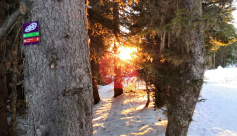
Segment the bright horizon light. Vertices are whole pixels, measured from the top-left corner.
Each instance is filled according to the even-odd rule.
[[[132,54],[132,53],[137,52],[137,49],[135,48],[120,48],[118,49],[119,51],[119,57],[123,60],[132,60],[133,59]]]

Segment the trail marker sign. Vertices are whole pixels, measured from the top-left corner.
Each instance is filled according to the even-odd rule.
[[[40,44],[39,28],[39,24],[38,21],[33,21],[35,22],[25,23],[23,25],[23,44],[25,45]]]

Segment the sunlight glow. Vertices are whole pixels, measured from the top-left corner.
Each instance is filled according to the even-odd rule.
[[[149,130],[154,130],[151,128],[146,129],[144,132],[135,133],[131,133],[131,134],[136,135],[142,135],[146,134]]]
[[[92,134],[94,134],[98,131],[96,130],[92,132],[94,133]]]
[[[124,101],[124,105],[125,104],[137,101],[137,102],[141,102],[140,103],[144,101],[147,101],[147,96],[145,95],[147,95],[145,91],[141,91],[143,92],[139,92],[138,96],[131,99],[127,99]],[[150,99],[154,99],[152,98],[154,94],[152,91],[150,94]],[[152,102],[148,105],[152,104],[154,107],[154,103]]]
[[[135,55],[132,54],[138,51],[137,50],[136,48],[120,48],[118,49],[120,53],[118,54],[120,58],[120,59],[125,60],[133,60],[135,56]]]
[[[100,116],[93,119],[92,122],[97,121],[101,119],[104,120],[108,117],[109,113],[108,112],[111,108],[112,107],[111,98],[106,98],[108,99],[103,99],[104,102],[108,102],[109,103],[105,104],[97,110],[96,109],[95,115],[100,115]],[[94,128],[94,125],[98,125],[99,124],[94,124],[93,126]]]
[[[127,124],[124,126],[129,126],[129,121],[125,122]]]
[[[167,126],[168,122],[167,120],[163,120],[163,121],[155,123],[154,124],[158,126]]]
[[[108,116],[109,114],[110,113],[105,113],[103,114],[99,117],[96,118],[92,120],[92,122],[97,121],[101,119],[105,120]]]
[[[141,131],[146,128],[150,126],[148,125],[146,125],[142,127],[139,131]]]
[[[140,110],[144,108],[145,104],[144,104],[142,105],[141,105],[135,108],[130,108],[126,110],[123,110],[121,113],[121,115],[131,113],[131,112]]]
[[[135,117],[133,116],[129,117],[124,117],[119,119],[130,119]]]
[[[94,127],[98,127],[99,126],[104,128],[104,123],[97,124],[97,123],[92,126]]]
[[[107,110],[111,108],[112,104],[113,103],[109,103],[104,105],[102,105],[104,106],[96,111],[96,115],[99,114],[100,114],[107,111]]]

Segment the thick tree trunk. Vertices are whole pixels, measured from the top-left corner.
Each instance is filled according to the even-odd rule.
[[[200,92],[200,87],[199,89],[187,88],[186,90],[182,90],[187,92],[186,94],[182,95],[175,96],[174,104],[170,107],[168,107],[168,125],[166,131],[166,136],[186,136],[188,131],[189,125],[192,120],[193,111],[194,111]],[[201,86],[201,84],[198,85]]]
[[[0,129],[0,136],[8,136],[8,128],[7,115],[7,111],[6,104],[7,98],[6,79],[5,72],[6,74],[6,69],[4,60],[5,56],[6,48],[3,39],[0,39]],[[4,1],[0,1],[0,27],[2,26],[6,18],[5,15]]]
[[[190,34],[192,38],[191,41],[190,49],[191,47],[189,58],[186,60],[184,68],[186,78],[185,76],[182,81],[181,79],[180,81],[180,85],[179,90],[171,104],[168,108],[168,124],[166,132],[166,136],[186,136],[190,122],[192,121],[192,117],[200,92],[202,84],[202,81],[204,73],[204,60],[205,62],[204,53],[204,45],[202,33],[200,25],[193,29],[190,29],[189,36]],[[200,17],[202,12],[201,11],[201,1],[193,0],[182,0],[182,6],[190,11],[194,11],[194,15],[198,17]],[[191,87],[189,86],[192,85]],[[186,86],[188,87],[183,87]]]
[[[92,136],[92,115],[93,95],[90,71],[88,40],[86,20],[86,8],[85,1],[71,0],[38,0],[32,2],[31,8],[26,18],[27,22],[39,20],[40,30],[40,44],[25,46],[23,48],[25,55],[25,84],[25,91],[28,102],[28,128],[27,135],[31,136],[35,135],[39,136],[43,135],[56,136]]]

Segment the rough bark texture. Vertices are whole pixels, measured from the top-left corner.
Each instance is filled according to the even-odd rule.
[[[29,13],[26,17],[26,22],[29,22],[38,20],[40,27],[41,43],[37,45],[24,46],[22,49],[25,54],[25,91],[29,109],[28,114],[28,130],[27,135],[30,136],[36,135],[41,136],[47,135],[52,136],[92,136],[92,110],[93,100],[89,58],[88,39],[86,24],[86,12],[85,1],[71,0],[36,0],[38,1],[33,1]]]
[[[166,136],[186,136],[190,122],[192,121],[192,117],[200,92],[202,84],[202,81],[204,73],[204,45],[202,33],[201,28],[200,26],[197,27],[193,29],[190,29],[189,34],[192,38],[190,47],[191,49],[189,58],[186,60],[184,68],[185,70],[185,74],[186,76],[183,81],[180,82],[180,87],[178,92],[174,98],[173,102],[171,103],[171,107],[168,107],[168,124],[166,132]],[[193,10],[195,14],[194,15],[198,17],[200,17],[202,12],[201,11],[201,1],[193,0],[182,0],[182,2],[183,8],[187,8],[190,12],[191,11]],[[188,85],[191,81],[195,84],[192,86],[182,87]]]
[[[8,128],[7,115],[7,111],[6,104],[7,98],[6,79],[5,72],[6,74],[6,69],[4,60],[5,56],[6,48],[3,39],[0,39],[0,129],[0,136],[7,136],[8,134]],[[5,15],[4,1],[0,1],[0,27],[2,26],[6,18]]]

